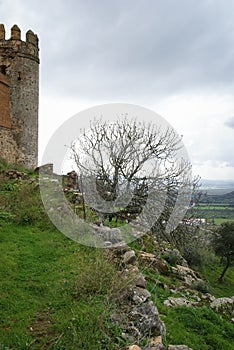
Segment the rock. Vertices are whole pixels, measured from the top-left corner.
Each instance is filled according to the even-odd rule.
[[[35,170],[36,173],[51,175],[53,174],[53,164],[51,163],[47,163],[49,164],[45,164],[37,167]]]
[[[67,173],[66,178],[67,182],[66,186],[69,190],[70,189],[76,190],[78,186],[78,175],[74,170],[72,171]]]
[[[124,270],[125,274],[133,283],[133,284],[137,286],[137,287],[146,288],[147,283],[144,275],[140,272],[138,267],[136,266],[130,266],[129,268]]]
[[[166,329],[164,324],[159,317],[159,314],[157,309],[153,301],[148,301],[135,307],[130,313],[131,320],[132,320],[134,324],[136,324],[140,332],[143,337],[151,335],[152,336],[157,336],[162,335],[163,337],[166,333]]]
[[[143,274],[141,273],[140,272],[137,276],[136,274],[135,281],[136,286],[143,288],[146,288],[147,283],[145,278]]]
[[[156,267],[159,273],[167,276],[170,275],[170,268],[168,264],[164,259],[160,258],[156,258],[155,264],[154,264]]]
[[[116,313],[114,313],[110,316],[110,320],[114,323],[119,325],[123,322],[124,318],[124,315]]]
[[[145,288],[136,287],[133,291],[133,295],[132,299],[136,304],[143,303],[150,298],[151,294],[148,290],[144,289]]]
[[[124,253],[131,250],[131,249],[126,243],[123,245],[121,245],[114,248],[114,250],[113,250],[116,256],[121,257],[123,254],[124,256]]]
[[[150,253],[142,252],[141,250],[140,254],[140,258],[144,264],[145,263],[146,263],[152,267],[161,274],[165,275],[169,275],[170,273],[170,268],[168,264],[164,259],[156,257],[154,254]]]
[[[229,297],[224,297],[222,298],[218,298],[212,301],[210,305],[211,308],[216,312],[222,316],[226,318],[231,320],[233,318],[234,314],[234,301],[233,297],[227,298]]]
[[[202,294],[201,297],[202,301],[211,303],[212,302],[215,300],[215,297],[212,295],[208,293],[204,294]]]
[[[192,350],[192,349],[185,345],[169,345],[168,348],[168,350]]]
[[[195,271],[188,267],[180,265],[177,265],[176,269],[175,267],[172,268],[172,272],[176,274],[183,280],[185,285],[189,287],[193,286],[194,282],[198,282],[199,280],[202,284],[203,280],[201,279],[200,279],[198,275]]]
[[[126,329],[126,338],[133,339],[137,339],[141,338],[141,334],[138,328],[133,325],[135,324],[129,324]]]
[[[150,341],[150,349],[153,350],[164,350],[165,348],[162,342],[162,337],[160,336],[156,336],[158,337],[151,338]]]
[[[10,179],[24,180],[29,179],[29,177],[26,173],[15,170],[7,170],[2,172],[5,174],[3,175]]]
[[[158,345],[152,346],[150,346],[143,349],[145,350],[165,350],[165,348],[163,344],[161,343],[156,344]]]
[[[182,297],[175,298],[171,297],[168,298],[168,299],[164,301],[164,305],[167,307],[185,306],[186,306],[190,307],[195,306],[199,303],[198,302],[192,301],[190,301]]]
[[[103,241],[104,246],[109,247],[107,248],[114,247],[116,246],[114,245],[120,246],[125,245],[125,244],[122,239],[122,234],[120,229],[116,228],[111,228],[104,226],[99,227],[99,226],[92,224],[89,225],[92,227],[93,233]],[[111,247],[110,245],[111,243]]]
[[[168,263],[172,265],[177,264],[187,267],[188,267],[188,263],[187,262],[181,254],[178,249],[173,249],[165,248],[164,253],[164,258]]]
[[[133,346],[128,347],[128,350],[141,350],[141,348],[140,347],[136,345],[131,345]]]
[[[151,338],[150,341],[150,345],[152,346],[156,345],[160,343],[162,343],[162,337],[160,336],[156,336],[158,337]]]
[[[136,260],[136,256],[134,251],[132,250],[128,251],[123,255],[123,263],[126,264],[131,264],[135,262]]]

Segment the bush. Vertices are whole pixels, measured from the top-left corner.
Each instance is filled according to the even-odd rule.
[[[7,211],[6,212],[4,207],[0,207],[0,222],[3,221],[11,221],[14,217],[14,215]]]
[[[205,293],[209,293],[210,289],[209,291],[209,287],[208,285],[205,281],[201,280],[197,281],[194,281],[192,285],[192,288],[198,291],[198,292]]]

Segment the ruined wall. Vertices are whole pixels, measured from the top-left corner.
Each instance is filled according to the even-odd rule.
[[[2,142],[0,145],[0,156],[5,158],[9,163],[16,162],[28,167],[33,168],[37,166],[38,156],[38,107],[39,85],[39,55],[38,38],[30,29],[26,34],[26,41],[21,41],[21,31],[15,24],[11,30],[11,37],[7,41],[5,37],[5,29],[3,25],[0,25],[0,70],[1,74],[0,79],[0,136]],[[9,143],[12,148],[14,143],[16,149],[11,154],[3,148],[9,149]],[[7,111],[7,93],[9,97],[8,112]],[[4,128],[9,128],[10,132],[5,132]],[[9,140],[6,139],[6,135],[9,135]],[[4,78],[7,84],[3,84]]]

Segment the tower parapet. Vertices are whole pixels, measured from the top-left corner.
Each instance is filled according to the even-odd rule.
[[[0,23],[0,97],[1,95],[0,107],[4,106],[4,109],[0,108],[0,156],[4,156],[7,161],[20,163],[27,167],[37,167],[38,147],[38,108],[39,86],[39,52],[38,37],[31,30],[27,31],[25,42],[21,38],[21,31],[16,24],[11,29],[11,35],[9,39],[6,39],[6,34],[4,25]],[[6,146],[9,140],[1,141],[1,137],[4,128],[9,128],[8,133],[4,132],[4,134],[11,135],[13,140],[17,147],[14,153],[6,155],[5,149],[13,149]]]
[[[0,24],[0,40],[5,40],[5,28],[3,24]]]

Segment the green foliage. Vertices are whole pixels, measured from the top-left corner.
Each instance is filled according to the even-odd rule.
[[[20,180],[8,180],[2,177],[0,180],[0,205],[2,214],[0,214],[0,219],[4,217],[7,220],[21,225],[24,224],[34,225],[39,227],[42,229],[46,229],[53,226],[52,225],[44,209],[41,199],[40,194],[39,187],[36,180],[25,180],[21,182]],[[3,212],[3,207],[4,209],[4,215]]]
[[[202,280],[198,280],[200,281],[194,281],[192,285],[192,289],[196,290],[204,294],[210,292],[210,289],[208,283]]]
[[[4,161],[6,160],[0,157],[0,171],[5,170],[6,169],[8,165],[6,161]]]
[[[227,270],[234,261],[234,222],[226,222],[221,224],[221,225],[215,233],[213,237],[212,243],[216,254],[225,259],[225,267],[221,274],[218,281],[222,281],[225,274]]]
[[[5,211],[5,208],[4,207],[0,207],[0,222],[3,221],[11,221],[14,217],[15,216],[10,213],[11,212]]]
[[[181,255],[180,255],[178,250],[174,249],[172,250],[170,250],[165,253],[164,253],[162,257],[172,266],[175,266],[176,264],[180,264],[181,260]]]
[[[232,222],[225,222],[221,224],[221,225],[217,230],[212,242],[216,253],[220,256],[231,257],[229,258],[234,258],[234,248],[233,250],[234,244],[234,223]]]
[[[17,183],[13,182],[9,182],[7,183],[2,186],[2,190],[5,191],[15,191],[19,190],[19,185]]]
[[[11,170],[13,169],[18,171],[23,172],[30,175],[34,175],[34,169],[30,169],[26,168],[19,164],[10,164],[6,162],[6,160],[0,157],[0,172],[3,171]]]

